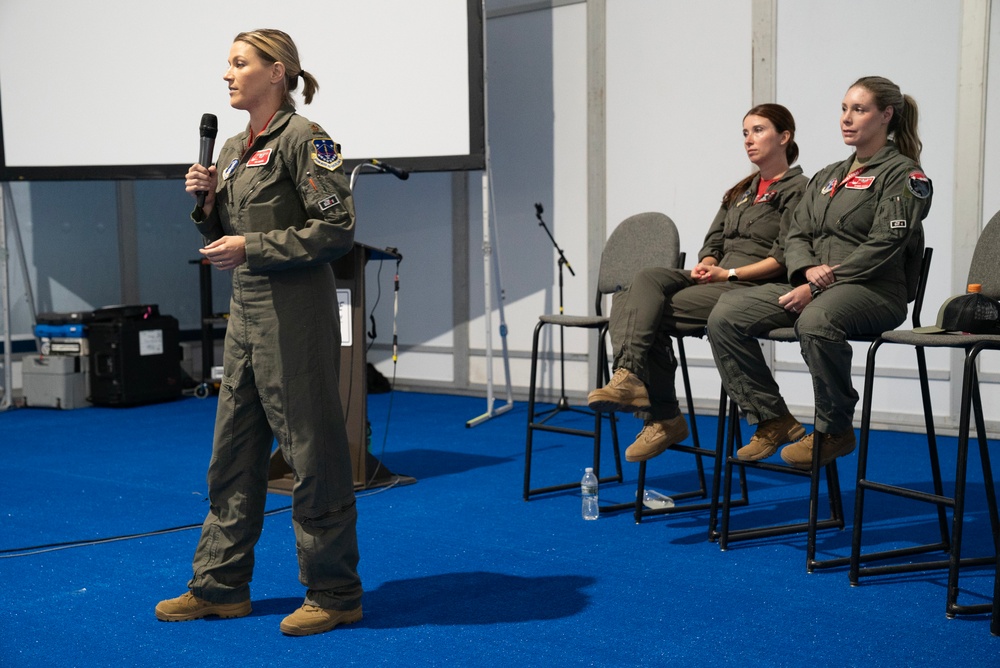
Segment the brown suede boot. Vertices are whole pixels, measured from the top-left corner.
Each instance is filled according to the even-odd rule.
[[[820,467],[825,466],[837,458],[849,454],[854,451],[856,444],[855,433],[852,429],[841,434],[822,434],[819,462]],[[814,434],[809,434],[797,442],[791,444],[781,450],[781,458],[792,467],[804,470],[810,470],[812,465]]]
[[[671,445],[677,444],[687,438],[689,434],[688,426],[682,414],[671,419],[660,421],[646,421],[642,430],[636,437],[636,441],[627,448],[625,452],[626,462],[638,462],[650,459],[662,453]]]
[[[294,612],[283,619],[280,625],[280,631],[286,635],[301,636],[316,634],[331,630],[340,624],[354,623],[362,619],[362,610],[361,606],[351,610],[339,610],[323,608],[308,604],[304,604]]]
[[[252,609],[250,600],[229,604],[218,604],[194,596],[190,591],[179,597],[162,601],[155,607],[155,616],[162,621],[187,621],[201,618],[212,615],[222,618],[233,618],[242,617],[250,614]]]
[[[737,451],[737,458],[746,461],[755,461],[768,458],[775,454],[781,445],[802,438],[805,434],[805,429],[790,413],[786,415],[761,422],[757,425],[757,429],[749,444],[742,447]]]
[[[591,391],[588,396],[588,404],[591,409],[601,412],[625,411],[630,412],[650,409],[650,403],[647,389],[645,385],[637,376],[626,369],[618,368],[606,386]]]

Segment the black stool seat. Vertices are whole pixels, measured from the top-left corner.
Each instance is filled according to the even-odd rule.
[[[816,535],[818,530],[828,528],[843,529],[845,525],[839,476],[836,459],[822,468],[819,463],[823,434],[813,431],[813,460],[809,472],[785,465],[759,461],[743,461],[734,455],[738,433],[739,421],[735,402],[731,402],[728,452],[726,461],[721,528],[719,538],[720,549],[726,549],[729,541],[807,532],[806,571],[849,565],[852,557],[836,557],[824,560],[816,560]],[[810,477],[809,514],[807,522],[734,530],[729,529],[729,516],[731,489],[731,472],[733,466],[757,469]],[[914,328],[919,327],[919,316],[934,249],[927,247],[923,251],[913,313]],[[818,516],[819,496],[819,483],[821,468],[825,471],[830,517],[821,521]],[[798,342],[794,326],[772,330],[759,338],[776,342]],[[929,446],[936,484],[940,484],[940,473],[937,463],[936,445],[930,437]],[[880,337],[876,335],[850,336],[852,342],[871,342],[875,347]],[[918,349],[918,367],[927,370],[922,350]],[[870,404],[871,399],[870,388],[866,382],[865,399]],[[926,388],[926,372],[921,385],[927,397],[929,392]]]
[[[602,313],[602,303],[605,297],[628,287],[637,271],[645,267],[677,267],[680,256],[678,232],[673,221],[663,213],[647,212],[634,215],[622,221],[610,235],[602,253],[593,315],[542,314],[535,326],[532,345],[524,476],[522,494],[526,502],[533,495],[578,488],[580,484],[579,474],[570,482],[531,488],[531,475],[534,437],[536,432],[583,437],[593,441],[592,465],[600,483],[622,482],[622,469],[615,414],[604,415],[586,408],[571,408],[558,405],[552,410],[536,412],[539,347],[540,332],[547,326],[581,328],[596,330],[598,339],[595,381],[598,388],[611,379],[606,344],[609,317]],[[603,419],[609,420],[614,453],[615,475],[600,477],[602,426]],[[567,410],[589,414],[594,418],[594,429],[579,429],[559,424],[552,418]]]

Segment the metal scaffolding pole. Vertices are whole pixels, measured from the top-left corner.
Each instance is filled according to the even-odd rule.
[[[11,318],[10,277],[9,273],[10,251],[8,240],[8,229],[13,235],[22,270],[25,292],[33,325],[36,319],[34,301],[23,244],[19,229],[9,182],[2,182],[0,186],[0,263],[2,267],[0,274],[0,299],[2,310],[4,352],[3,357],[4,378],[3,383],[3,394],[0,400],[0,411],[5,411],[13,405],[13,375]]]

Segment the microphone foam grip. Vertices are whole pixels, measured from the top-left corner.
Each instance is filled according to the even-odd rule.
[[[202,115],[200,126],[200,136],[213,139],[217,136],[218,128],[218,124],[216,115],[208,113]]]

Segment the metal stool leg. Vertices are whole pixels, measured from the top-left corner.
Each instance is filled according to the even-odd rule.
[[[823,568],[847,563],[848,557],[822,561],[815,560],[815,545],[817,530],[829,528],[843,529],[844,522],[836,460],[824,467],[819,467],[819,455],[822,435],[814,432],[813,464],[808,471],[762,461],[743,461],[734,456],[735,440],[732,435],[728,439],[723,497],[722,523],[719,538],[720,550],[726,550],[730,541],[769,537],[807,532],[807,569],[810,573],[814,568]],[[809,518],[804,522],[781,524],[734,530],[730,528],[730,506],[732,466],[737,466],[741,469],[752,468],[806,477],[810,477]],[[825,468],[826,472],[830,518],[822,520],[818,519],[819,476],[821,468]],[[731,402],[729,423],[731,435],[735,432],[738,424],[737,407]]]
[[[957,615],[991,613],[993,604],[960,605],[958,601],[959,589],[959,573],[962,566],[996,565],[997,560],[998,536],[1000,529],[987,440],[977,373],[975,363],[979,353],[983,349],[978,343],[967,352],[964,371],[962,401],[959,430],[958,460],[957,464],[954,511],[952,526],[952,541],[949,565],[946,610],[946,616],[952,618]],[[962,559],[961,554],[968,458],[968,444],[971,414],[975,414],[977,436],[992,529],[994,540],[994,556]]]
[[[691,385],[683,342],[683,336],[675,335],[688,410],[688,421],[690,429],[692,445],[672,444],[669,450],[695,455],[696,473],[699,487],[695,490],[671,494],[674,501],[697,498],[709,500],[698,503],[680,503],[668,508],[644,508],[643,499],[646,487],[647,462],[643,461],[639,463],[636,497],[633,503],[613,505],[606,509],[611,511],[628,509],[632,510],[636,523],[641,523],[643,517],[706,510],[710,510],[709,531],[710,538],[715,534],[718,500],[718,484],[721,465],[720,446],[718,440],[716,450],[709,450],[701,447]],[[713,485],[710,492],[708,487],[703,458],[712,457],[715,467],[713,474]]]
[[[532,495],[578,488],[579,482],[574,482],[531,489],[530,482],[533,448],[533,435],[536,430],[592,438],[594,443],[593,458],[595,473],[599,475],[602,419],[609,418],[613,445],[616,471],[614,476],[599,477],[600,483],[619,482],[623,479],[620,451],[618,441],[616,419],[613,414],[594,413],[595,421],[593,431],[549,424],[545,422],[560,412],[559,409],[542,413],[536,412],[538,352],[540,333],[546,322],[538,321],[533,334],[528,406],[528,417],[525,452],[525,469],[523,487],[523,497],[526,502]],[[599,352],[597,377],[599,384],[601,378],[611,378],[607,369],[607,355],[603,343],[607,325],[597,328],[602,345]],[[590,412],[571,408],[570,410],[581,412]]]
[[[527,412],[528,416],[528,425],[526,438],[525,464],[523,490],[523,500],[528,501],[530,494],[530,475],[532,456],[533,434],[533,424],[535,416],[536,390],[536,377],[538,354],[538,341],[543,324],[540,320],[536,325],[533,335],[531,359],[528,402]]]

